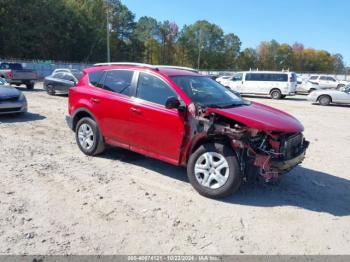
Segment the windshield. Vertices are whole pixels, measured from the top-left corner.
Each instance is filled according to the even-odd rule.
[[[6,83],[6,81],[2,78],[0,78],[0,85],[5,85]]]
[[[221,108],[230,107],[236,106],[244,104],[242,99],[226,88],[220,84],[213,80],[209,78],[200,76],[173,76],[172,79],[187,95],[194,103],[201,106],[212,107],[217,107]]]

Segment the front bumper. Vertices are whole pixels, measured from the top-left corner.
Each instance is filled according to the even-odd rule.
[[[306,153],[306,149],[307,149],[310,143],[311,142],[305,141],[304,142],[303,149],[299,155],[293,158],[288,160],[284,160],[274,159],[271,161],[271,168],[278,171],[278,173],[283,174],[288,172],[303,161],[305,157]]]
[[[27,111],[27,102],[25,101],[21,102],[14,102],[10,103],[8,102],[4,103],[0,103],[0,115],[11,114],[22,113],[26,113]]]

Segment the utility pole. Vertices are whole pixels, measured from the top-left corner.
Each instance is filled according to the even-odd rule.
[[[110,32],[109,15],[109,8],[108,1],[106,1],[106,24],[107,40],[107,61],[109,64],[110,60]]]
[[[199,71],[200,67],[201,53],[202,45],[202,38],[201,40],[202,36],[202,31],[203,30],[199,29],[199,33],[198,48],[198,53],[197,68]]]

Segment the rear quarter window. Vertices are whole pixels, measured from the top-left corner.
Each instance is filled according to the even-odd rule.
[[[102,87],[100,83],[101,83],[102,77],[104,75],[104,71],[95,71],[88,74],[89,79],[89,83],[94,86],[97,87]]]

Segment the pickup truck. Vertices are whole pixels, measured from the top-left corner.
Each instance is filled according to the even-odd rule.
[[[39,79],[38,78],[37,73],[33,70],[24,69],[20,63],[0,63],[0,77],[5,79],[8,83],[17,85],[18,86],[22,84],[26,85],[27,89],[33,89],[34,87],[35,80]]]

